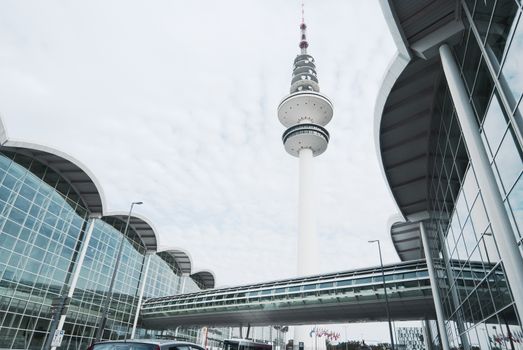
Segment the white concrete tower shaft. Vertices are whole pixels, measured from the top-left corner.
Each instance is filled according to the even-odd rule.
[[[313,157],[313,153],[311,149],[306,148],[299,151],[299,233],[298,240],[297,269],[298,275],[309,275],[319,273],[318,268],[319,258],[318,254],[317,233],[316,214],[314,206],[315,201]]]

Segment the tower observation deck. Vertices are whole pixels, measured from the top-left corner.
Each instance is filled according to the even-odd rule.
[[[329,123],[333,115],[333,109],[332,104],[328,98],[320,93],[314,58],[307,53],[306,24],[302,23],[300,27],[302,34],[300,43],[301,53],[295,58],[290,90],[290,94],[283,99],[278,107],[278,118],[283,125],[288,128],[284,133],[282,138],[286,151],[293,156],[300,157],[301,150],[310,150],[313,156],[318,156],[326,150],[329,140],[329,133],[323,126]]]

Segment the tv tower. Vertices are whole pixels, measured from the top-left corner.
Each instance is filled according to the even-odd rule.
[[[285,149],[290,154],[299,158],[299,223],[297,271],[299,276],[318,273],[318,251],[314,202],[313,158],[321,154],[326,150],[329,140],[329,133],[323,126],[329,123],[333,115],[333,107],[329,99],[319,92],[319,87],[314,58],[307,53],[308,43],[306,35],[307,26],[304,21],[302,3],[302,21],[300,25],[301,37],[299,45],[301,52],[294,60],[294,66],[291,83],[290,94],[283,99],[278,107],[278,117],[281,123],[287,128],[282,137]]]
[[[318,273],[318,250],[316,226],[313,170],[313,157],[320,155],[326,150],[329,140],[329,133],[323,126],[329,123],[333,115],[333,106],[329,99],[319,92],[319,87],[314,58],[307,53],[308,43],[306,35],[307,27],[304,20],[304,12],[302,3],[301,39],[299,45],[301,52],[294,60],[294,65],[291,83],[290,94],[283,99],[278,107],[278,117],[281,123],[287,128],[282,137],[285,149],[290,154],[299,158],[299,224],[297,260],[297,276],[310,275]],[[313,345],[310,335],[310,326],[295,326],[294,331],[295,348],[302,344],[305,350],[313,349]],[[326,348],[325,341],[320,341],[314,348],[321,350]]]

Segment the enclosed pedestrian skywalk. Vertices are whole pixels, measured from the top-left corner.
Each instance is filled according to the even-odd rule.
[[[191,293],[147,300],[142,307],[141,316],[143,325],[148,328],[170,328],[183,325],[232,326],[252,324],[256,325],[330,323],[386,320],[385,301],[381,268],[375,267],[329,274],[298,278]],[[391,315],[396,320],[435,319],[435,313],[428,271],[425,260],[417,260],[383,266],[384,271]],[[467,263],[470,272],[462,275],[458,288],[460,293],[468,293],[472,291],[482,294],[482,285],[504,277],[497,274],[485,276],[483,264]],[[439,282],[441,287],[448,289],[445,276],[439,262],[435,261],[440,278]],[[465,263],[454,261],[456,268]]]
[[[386,319],[382,276],[380,267],[284,280],[229,288],[210,290],[201,292],[147,300],[143,306],[141,315],[144,326],[152,328],[165,328],[180,325],[228,325],[303,324],[313,322],[323,323],[349,321],[381,320]],[[418,319],[426,317],[433,318],[435,314],[427,266],[423,260],[385,266],[384,270],[391,312],[395,319]]]

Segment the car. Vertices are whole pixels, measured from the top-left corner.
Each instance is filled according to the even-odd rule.
[[[92,345],[87,350],[205,350],[204,348],[196,344],[187,342],[170,340],[139,339],[135,339],[133,340],[127,340],[105,341],[99,342]]]

